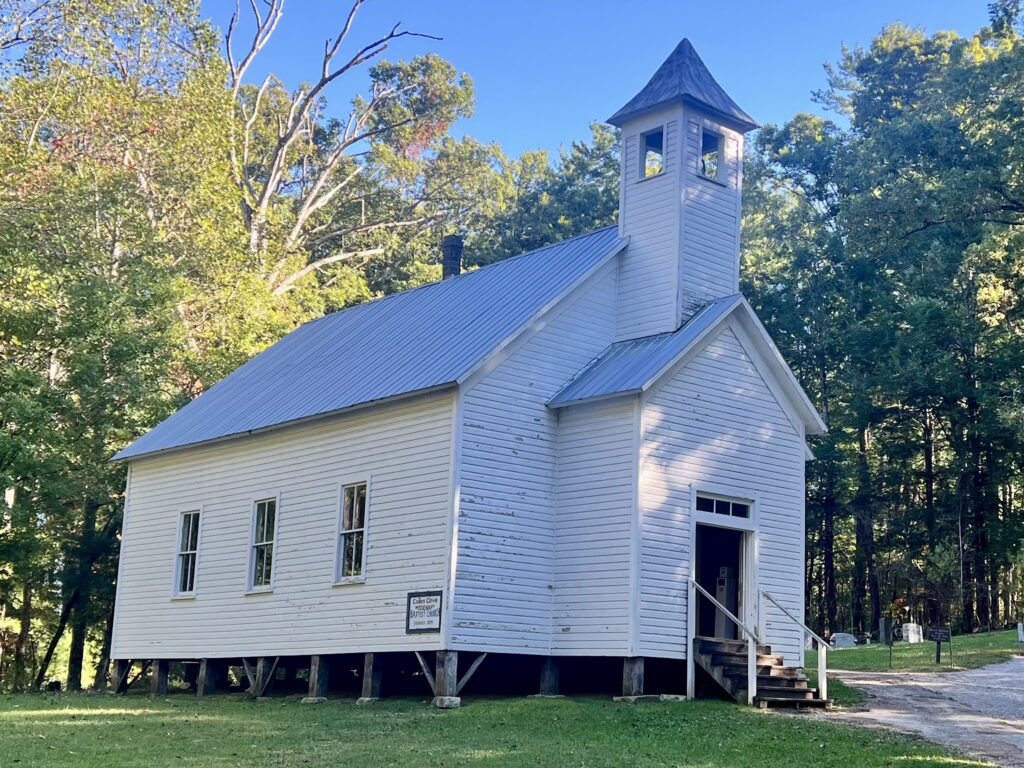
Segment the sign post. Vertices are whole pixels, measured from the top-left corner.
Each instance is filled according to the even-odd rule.
[[[937,665],[941,663],[941,644],[945,642],[950,644],[950,656],[952,656],[951,639],[951,630],[947,627],[929,627],[927,637],[936,643],[936,658],[935,662]]]

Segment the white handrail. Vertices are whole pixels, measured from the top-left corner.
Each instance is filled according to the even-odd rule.
[[[827,700],[827,654],[830,650],[830,645],[822,638],[794,615],[769,593],[762,590],[760,594],[771,602],[815,640],[818,646],[817,664],[818,668],[818,681],[819,695],[822,700]]]
[[[747,703],[752,706],[757,693],[757,650],[758,638],[756,633],[748,627],[697,582],[694,578],[690,577],[689,581],[692,587],[699,591],[728,618],[742,630],[747,636]],[[694,653],[693,647],[687,650],[689,654]],[[691,628],[691,637],[695,635]]]
[[[690,579],[694,586],[720,610],[735,624],[739,627],[746,633],[758,641],[757,633],[746,625],[723,605],[703,587],[695,580]]]

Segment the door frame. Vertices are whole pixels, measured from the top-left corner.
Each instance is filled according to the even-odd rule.
[[[690,485],[689,540],[691,547],[687,572],[690,579],[696,579],[697,529],[699,525],[722,528],[741,532],[740,577],[741,588],[739,594],[741,607],[738,617],[758,634],[758,641],[763,642],[760,625],[758,520],[759,500],[758,494],[748,490],[703,484],[699,486]],[[736,518],[709,512],[697,512],[696,499],[699,493],[729,498],[750,503],[750,516],[746,518]],[[696,623],[696,601],[689,600],[692,588],[688,580],[686,586],[687,605],[686,630],[687,698],[692,700],[695,695],[695,664],[693,651]]]

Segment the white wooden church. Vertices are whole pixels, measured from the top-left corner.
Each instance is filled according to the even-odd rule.
[[[440,706],[456,705],[462,692],[503,690],[511,680],[537,694],[571,693],[604,678],[617,694],[694,693],[713,685],[743,701],[821,700],[798,669],[803,663],[805,437],[825,431],[822,420],[738,288],[743,140],[756,123],[720,88],[687,40],[682,41],[642,90],[608,120],[622,133],[619,224],[460,275],[458,239],[446,238],[445,279],[323,317],[300,327],[116,455],[129,466],[112,654],[123,690],[133,663],[148,663],[154,692],[165,691],[172,661],[204,695],[227,684],[227,668],[243,669],[256,696],[287,684],[308,685],[312,699],[351,685],[366,700],[419,685]]]

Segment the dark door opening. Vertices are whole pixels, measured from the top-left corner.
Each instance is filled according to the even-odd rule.
[[[743,533],[737,530],[697,524],[696,529],[695,554],[695,570],[697,583],[711,594],[734,615],[740,618],[742,579],[741,569]],[[738,639],[738,630],[735,624],[718,609],[703,595],[698,593],[696,634],[704,637]]]

